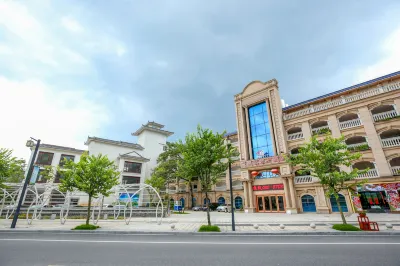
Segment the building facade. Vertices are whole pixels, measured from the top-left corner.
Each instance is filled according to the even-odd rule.
[[[340,193],[339,203],[345,212],[352,212],[364,210],[371,212],[400,212],[400,71],[368,81],[325,95],[283,108],[277,80],[273,79],[267,82],[253,81],[234,97],[237,126],[237,132],[227,134],[226,138],[231,138],[239,150],[240,156],[233,168],[235,202],[247,212],[280,213],[288,212],[295,213],[307,212],[330,213],[339,211],[336,202],[330,197],[326,197],[324,189],[316,178],[311,175],[301,175],[298,168],[292,168],[284,159],[284,154],[295,154],[299,152],[299,147],[308,142],[312,135],[317,135],[322,141],[328,132],[334,137],[344,136],[349,150],[362,153],[362,157],[351,166],[361,170],[369,168],[368,172],[356,179],[368,179],[368,183],[356,189],[357,193],[346,191]],[[210,201],[222,204],[229,201],[228,172],[213,189]],[[189,197],[186,185],[181,185],[170,192],[175,200],[182,200],[188,206]],[[205,198],[201,192],[200,184],[195,184],[195,205],[205,204]]]
[[[143,125],[136,131],[132,133],[132,136],[137,136],[137,143],[118,141],[95,137],[88,137],[85,143],[87,150],[81,150],[73,148],[41,143],[34,165],[40,168],[37,180],[37,189],[45,191],[44,183],[53,183],[57,184],[61,182],[62,172],[57,172],[57,166],[63,167],[64,159],[71,160],[78,162],[82,153],[87,152],[91,155],[96,155],[100,154],[105,155],[114,162],[120,174],[120,184],[141,184],[151,175],[151,171],[155,168],[159,154],[163,152],[167,139],[174,133],[163,129],[163,125],[153,122],[149,122]],[[46,166],[51,166],[56,177],[52,180],[46,180],[39,173],[44,170]],[[87,205],[87,197],[79,197],[72,202],[76,205]],[[32,160],[33,153],[33,148],[29,162]],[[109,203],[106,199],[104,203]],[[43,184],[42,188],[39,184]],[[49,205],[52,205],[50,201]]]

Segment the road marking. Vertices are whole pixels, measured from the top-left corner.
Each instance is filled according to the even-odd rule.
[[[116,243],[139,244],[172,244],[205,245],[400,245],[400,243],[388,243],[366,242],[344,242],[340,243],[324,242],[319,243],[317,242],[314,243],[310,242],[286,243],[278,242],[244,242],[240,243],[224,242],[209,242],[175,241],[134,241],[112,240],[76,240],[70,239],[66,240],[60,239],[0,239],[0,241],[20,241],[29,242],[64,242],[87,243]]]

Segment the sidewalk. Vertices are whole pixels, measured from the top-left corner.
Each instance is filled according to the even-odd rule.
[[[236,229],[237,232],[259,233],[300,232],[338,232],[332,229],[330,225],[341,222],[340,214],[292,214],[294,215],[282,214],[250,213],[235,213]],[[169,217],[163,218],[161,224],[157,224],[156,218],[132,218],[130,224],[126,225],[124,220],[99,220],[98,224],[101,228],[98,231],[155,232],[197,232],[198,228],[203,224],[207,224],[206,212],[189,212],[189,214],[173,214]],[[26,219],[20,219],[17,225],[17,229],[24,230],[53,230],[68,231],[76,226],[86,221],[81,219],[77,220],[73,219],[67,220],[65,224],[61,225],[60,220],[34,220],[31,225],[28,225]],[[369,214],[370,221],[378,222],[381,231],[394,232],[400,232],[400,214]],[[231,232],[231,213],[225,213],[211,212],[211,223],[220,226],[222,232]],[[0,230],[6,230],[10,228],[11,220],[0,219]],[[347,222],[351,224],[358,225],[357,220],[357,215],[353,214],[346,218]],[[393,224],[393,229],[388,231],[385,225],[387,223]],[[310,223],[316,224],[316,229],[310,228]],[[279,224],[284,224],[285,228],[281,229]],[[259,225],[256,229],[254,224]]]

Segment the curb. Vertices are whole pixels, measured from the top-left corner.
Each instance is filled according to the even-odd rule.
[[[370,232],[364,231],[360,232],[342,231],[338,231],[300,232],[302,231],[294,232],[227,232],[200,232],[180,232],[162,231],[158,232],[140,231],[126,231],[104,230],[91,231],[89,230],[43,230],[39,229],[35,230],[29,229],[0,229],[0,233],[47,233],[70,234],[83,234],[106,235],[138,235],[140,234],[155,235],[209,235],[216,236],[220,235],[229,236],[248,235],[267,236],[277,236],[281,235],[290,236],[302,236],[300,235],[309,236],[336,235],[347,236],[400,236],[400,231],[389,231]]]

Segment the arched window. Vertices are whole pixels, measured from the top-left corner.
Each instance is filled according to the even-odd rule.
[[[205,206],[207,204],[207,200],[209,205],[210,203],[210,199],[208,199],[204,198],[203,203]]]
[[[332,212],[339,212],[338,204],[339,203],[343,212],[348,212],[348,210],[345,198],[343,195],[339,194],[338,202],[337,204],[336,200],[333,194],[332,196],[331,194],[330,199],[332,210]]]
[[[180,199],[182,208],[185,206],[185,200],[186,199],[182,198]]]
[[[219,197],[218,200],[218,204],[220,205],[224,205],[225,203],[225,198],[223,197]]]
[[[193,207],[196,206],[196,198],[194,197],[193,196],[192,201]]]
[[[316,212],[316,207],[314,197],[310,195],[304,195],[301,197],[303,212]]]
[[[236,198],[235,196],[235,208],[237,209],[241,209],[243,206],[243,201],[241,197],[237,196]]]

